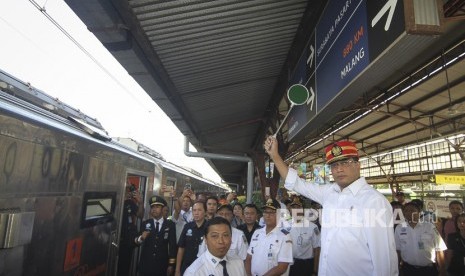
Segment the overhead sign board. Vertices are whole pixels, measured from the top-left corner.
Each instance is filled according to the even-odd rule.
[[[291,84],[298,83],[306,86],[309,92],[309,97],[306,103],[296,107],[290,112],[288,122],[287,120],[289,136],[291,137],[302,129],[306,122],[315,116],[316,112],[315,77],[314,78],[315,68],[315,55],[314,44],[310,43],[305,50],[298,62],[295,70],[292,75]],[[314,38],[309,40],[314,42]]]
[[[289,84],[302,83],[306,85],[310,92],[314,94],[312,105],[299,107],[294,110],[288,123],[289,135],[290,140],[294,137],[320,112],[326,107],[366,70],[368,66],[387,50],[405,30],[403,0],[361,0],[351,1],[329,0],[327,6],[316,27],[314,34],[309,41],[295,69]]]
[[[465,175],[457,175],[437,174],[435,175],[434,176],[434,182],[438,184],[465,184]]]

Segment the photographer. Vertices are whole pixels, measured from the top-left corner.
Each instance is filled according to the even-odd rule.
[[[191,189],[190,184],[186,184],[186,186],[181,196],[175,201],[172,219],[176,226],[176,230],[177,240],[178,241],[183,228],[186,223],[193,221],[192,207],[192,203],[195,198],[195,193]]]

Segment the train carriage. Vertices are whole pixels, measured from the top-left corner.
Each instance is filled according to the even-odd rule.
[[[136,184],[145,201],[152,195],[160,193],[160,187],[168,185],[173,181],[180,186],[183,181],[192,181],[193,177],[172,164],[132,149],[109,137],[97,121],[0,70],[0,275],[115,275],[123,203],[126,183]],[[221,186],[203,181],[200,177],[199,182],[214,186],[220,192]]]

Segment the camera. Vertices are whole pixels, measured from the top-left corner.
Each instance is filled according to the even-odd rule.
[[[185,185],[184,189],[186,190],[187,189],[191,189],[191,184],[189,183]]]

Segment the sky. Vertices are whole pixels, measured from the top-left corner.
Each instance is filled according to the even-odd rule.
[[[54,25],[28,0],[0,0],[0,69],[19,79],[75,108],[79,109],[87,115],[98,120],[111,137],[128,137],[140,142],[158,152],[168,161],[183,166],[189,167],[199,172],[205,177],[220,183],[221,179],[204,159],[184,156],[184,137],[172,122],[156,104],[93,35],[67,5],[63,0],[34,0],[98,62],[95,62],[68,38]],[[196,150],[190,145],[191,152]]]

